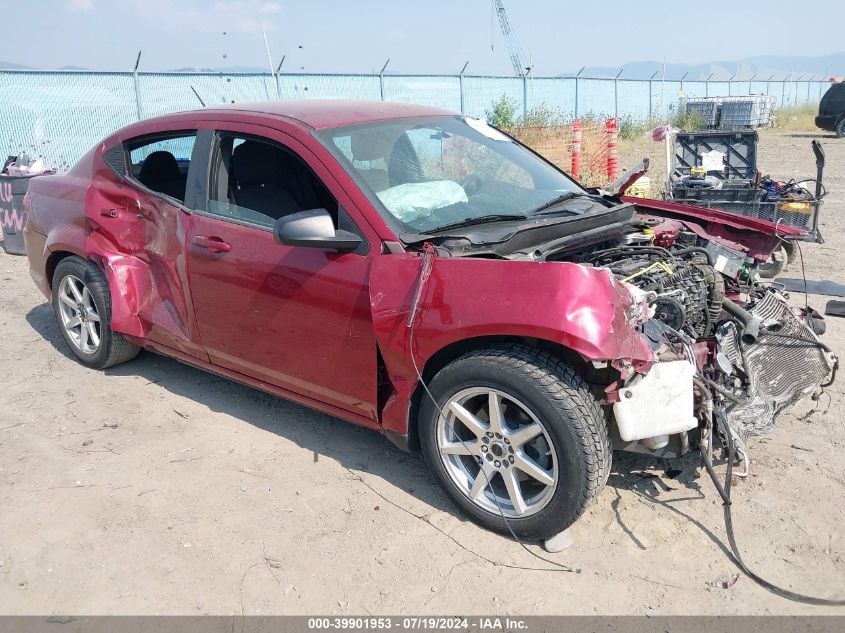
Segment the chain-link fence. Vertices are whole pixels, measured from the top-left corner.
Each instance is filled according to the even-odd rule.
[[[525,114],[540,106],[558,112],[563,118],[611,116],[624,119],[664,119],[672,114],[681,96],[733,96],[763,93],[774,96],[778,107],[817,102],[829,84],[822,81],[675,81],[574,77],[504,77],[457,75],[410,75],[163,73],[122,73],[59,71],[0,71],[0,153],[14,155],[23,150],[33,156],[44,156],[59,170],[75,162],[100,139],[128,123],[147,117],[201,107],[200,99],[208,107],[220,104],[278,99],[335,98],[400,101],[436,106],[481,118],[503,94],[517,104],[518,114]]]

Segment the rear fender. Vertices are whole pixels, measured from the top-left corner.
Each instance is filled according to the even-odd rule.
[[[654,359],[651,349],[636,328],[630,311],[636,299],[608,270],[560,262],[525,262],[489,259],[435,257],[430,277],[421,295],[420,309],[415,319],[413,354],[419,371],[435,353],[458,341],[480,337],[501,336],[536,338],[553,342],[572,350],[589,360],[621,360],[644,372]],[[408,253],[380,255],[374,259],[370,285],[370,298],[376,338],[394,389],[382,412],[382,427],[392,433],[407,434],[410,399],[419,381],[411,359],[407,321],[419,277],[421,257]]]

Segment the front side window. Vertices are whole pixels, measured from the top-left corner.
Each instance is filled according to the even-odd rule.
[[[306,210],[321,208],[327,209],[334,219],[337,228],[338,202],[301,158],[285,147],[267,140],[230,133],[220,133],[212,165],[209,200],[207,211],[213,215],[257,226],[270,228],[280,217]]]
[[[527,216],[550,201],[568,192],[583,193],[583,189],[561,172],[519,144],[482,121],[461,117],[440,116],[421,119],[402,119],[330,129],[317,133],[317,137],[344,165],[351,174],[402,231],[420,233],[458,222],[491,216]]]
[[[184,202],[188,174],[197,132],[169,132],[161,135],[147,136],[125,142],[129,157],[129,166],[130,176],[152,191],[166,195],[180,202]]]

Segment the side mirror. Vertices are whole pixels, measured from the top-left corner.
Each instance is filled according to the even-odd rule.
[[[327,210],[321,208],[303,211],[284,216],[278,219],[273,226],[273,232],[276,242],[284,245],[331,249],[342,252],[355,251],[363,240],[359,236],[351,232],[334,228],[334,224],[331,216]]]

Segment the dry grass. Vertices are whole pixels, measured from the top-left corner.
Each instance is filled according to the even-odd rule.
[[[803,104],[805,105],[794,106],[777,109],[774,113],[774,127],[781,129],[792,131],[813,131],[817,129],[814,121],[815,117],[818,113],[818,104]]]

